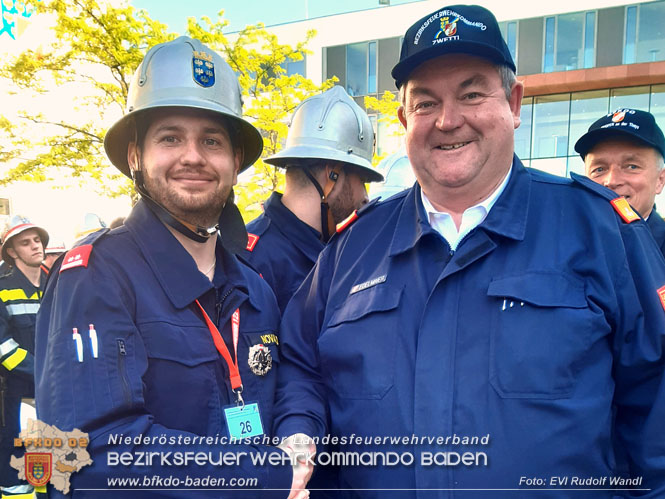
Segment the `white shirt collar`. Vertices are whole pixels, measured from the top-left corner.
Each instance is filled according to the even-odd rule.
[[[458,231],[452,218],[449,213],[436,210],[427,197],[421,188],[421,200],[428,217],[428,220],[433,229],[440,233],[444,239],[448,242],[452,251],[456,250],[459,243],[468,233],[483,222],[508,183],[512,170],[512,166],[501,183],[486,199],[464,211],[459,231]]]

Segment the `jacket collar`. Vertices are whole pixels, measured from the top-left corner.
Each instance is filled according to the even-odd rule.
[[[274,192],[264,204],[265,214],[268,217],[274,222],[274,227],[278,230],[300,250],[311,262],[315,262],[325,245],[320,239],[320,233],[302,221],[282,203],[282,194]]]
[[[514,154],[511,176],[508,183],[485,219],[475,230],[481,229],[502,236],[516,240],[523,240],[525,235],[531,186],[531,176],[518,158]],[[393,256],[412,249],[423,235],[434,231],[430,225],[421,200],[421,187],[417,182],[405,196],[397,222],[389,254]]]
[[[183,308],[189,305],[214,287],[219,290],[235,288],[248,296],[247,284],[236,258],[224,249],[219,238],[216,247],[217,264],[212,284],[198,269],[194,260],[191,256],[141,199],[125,221],[125,225],[135,241],[148,265],[154,273],[164,292],[176,308]]]

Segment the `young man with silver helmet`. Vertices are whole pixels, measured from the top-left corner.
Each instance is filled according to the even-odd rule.
[[[314,264],[320,252],[339,224],[368,202],[365,182],[383,181],[383,177],[370,165],[374,149],[374,132],[368,116],[348,95],[342,87],[335,86],[324,93],[310,97],[301,103],[293,114],[285,148],[264,161],[286,169],[286,186],[283,194],[274,192],[264,205],[264,213],[247,225],[249,240],[244,255],[271,286],[276,295],[280,309],[284,310],[290,298]]]
[[[278,345],[279,312],[273,293],[259,275],[235,258],[234,252],[246,246],[246,231],[232,195],[238,174],[258,158],[263,147],[260,133],[241,117],[241,95],[235,74],[219,55],[196,39],[182,37],[150,48],[129,86],[128,113],[109,129],[104,146],[111,162],[126,175],[132,177],[141,198],[121,227],[94,232],[66,254],[48,286],[37,327],[36,380],[38,418],[63,430],[78,428],[89,433],[92,464],[72,476],[73,498],[95,497],[94,488],[109,488],[108,477],[142,477],[146,474],[187,478],[257,479],[251,490],[234,490],[234,497],[286,497],[292,485],[291,466],[252,465],[249,454],[282,453],[279,449],[262,445],[272,426],[273,393],[279,360]],[[211,458],[174,467],[161,458],[152,460],[147,468],[136,461],[138,451],[153,451],[162,456],[181,451],[200,452]],[[182,497],[182,491],[159,487],[141,492],[141,497],[165,496]],[[108,453],[129,453],[132,459],[129,465],[114,466]],[[236,466],[222,466],[217,462],[221,453],[237,455]],[[221,492],[201,489],[196,497],[219,497]],[[229,439],[251,438],[253,442],[230,446]],[[136,447],[135,436],[149,444]],[[307,496],[306,490],[289,497]],[[185,439],[191,444],[177,445]]]

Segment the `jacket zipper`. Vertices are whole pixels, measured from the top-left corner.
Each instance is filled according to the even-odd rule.
[[[118,360],[118,368],[121,378],[123,386],[123,391],[124,399],[127,404],[131,404],[131,399],[129,385],[126,374],[125,365],[125,361],[127,353],[125,343],[123,339],[117,339],[118,353],[119,353]]]

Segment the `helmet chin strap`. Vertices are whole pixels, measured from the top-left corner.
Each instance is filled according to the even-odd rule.
[[[322,188],[318,181],[316,180],[307,167],[301,168],[317,190],[321,198],[321,217],[322,233],[321,240],[326,243],[335,232],[336,226],[333,216],[328,204],[328,197],[333,189],[341,171],[341,167],[339,165],[335,165],[329,175],[325,186]]]
[[[168,225],[190,239],[200,243],[204,243],[219,231],[219,223],[207,228],[189,223],[179,219],[173,215],[155,200],[151,198],[144,185],[143,172],[140,170],[132,170],[132,174],[135,187],[146,203],[157,217],[164,223]]]

